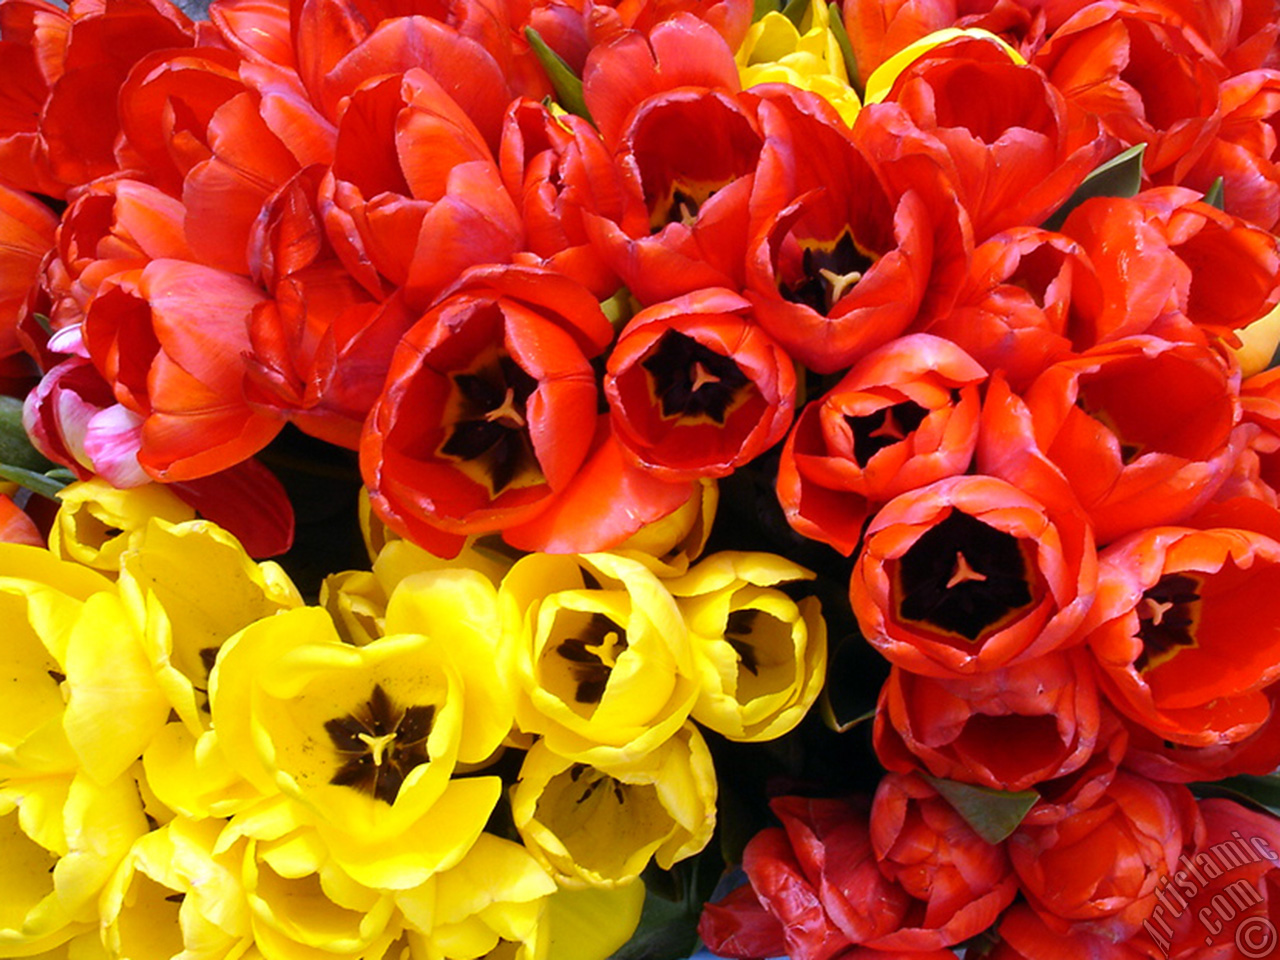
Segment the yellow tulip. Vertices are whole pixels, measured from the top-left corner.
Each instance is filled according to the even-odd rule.
[[[718,485],[714,479],[702,478],[688,501],[668,517],[643,527],[612,552],[641,560],[660,577],[677,576],[687,571],[688,567],[701,553],[707,542],[718,504]]]
[[[49,537],[50,551],[56,555],[114,575],[122,554],[133,545],[153,517],[176,523],[194,518],[196,512],[164,485],[155,483],[124,490],[117,489],[102,479],[94,479],[70,484],[59,493],[61,504]]]
[[[231,767],[266,796],[280,790],[286,802],[277,817],[314,827],[336,865],[360,883],[376,888],[407,889],[458,862],[480,833],[498,797],[500,783],[493,776],[450,780],[464,738],[466,685],[449,652],[450,638],[394,633],[360,648],[343,642],[324,610],[302,607],[251,624],[223,646],[210,679],[212,718],[217,740]]]
[[[337,960],[341,958],[380,957],[401,932],[401,918],[389,893],[372,889],[357,882],[329,860],[313,834],[302,832],[272,841],[249,841],[244,858],[243,883],[250,910],[250,922],[256,946],[267,960]]]
[[[557,960],[607,960],[632,937],[638,925],[645,898],[644,883],[636,882],[613,888],[561,889],[548,899],[546,922],[547,957]]]
[[[1277,306],[1261,318],[1236,331],[1240,344],[1233,351],[1240,365],[1242,377],[1248,378],[1266,370],[1271,366],[1272,359],[1280,346],[1280,306]]]
[[[499,591],[504,633],[512,642],[510,667],[520,688],[515,715],[521,730],[543,736],[549,748],[561,756],[593,764],[622,762],[654,750],[682,727],[697,695],[693,657],[687,630],[672,595],[650,569],[635,559],[604,553],[578,557],[535,554],[520,559],[506,576]]]
[[[397,895],[397,902],[410,929],[421,935],[416,950],[431,960],[471,960],[482,957],[489,958],[506,946],[513,955],[531,956],[537,952],[536,945],[548,895],[555,892],[557,884],[522,845],[484,833],[458,865],[433,877],[426,885]]]
[[[148,831],[133,777],[125,776],[102,786],[79,774],[7,781],[0,789],[0,956],[24,956],[48,951],[97,926],[99,895],[135,840]]]
[[[254,562],[234,536],[205,519],[174,524],[155,518],[138,534],[134,548],[122,555],[118,590],[142,633],[145,650],[169,703],[191,732],[197,735],[209,726],[208,677],[219,647],[235,633],[255,621],[302,605],[300,593],[276,562]]]
[[[812,0],[798,27],[781,12],[771,11],[752,25],[736,55],[741,83],[744,88],[769,83],[784,83],[816,93],[832,104],[846,124],[852,124],[860,108],[858,96],[851,86],[839,43],[831,27],[829,8],[823,0]]]
[[[329,612],[342,639],[346,642],[362,646],[385,634],[386,592],[377,577],[370,571],[353,570],[330,574],[322,581],[319,597],[319,605]]]
[[[216,960],[241,953],[247,947],[250,931],[248,903],[241,880],[244,843],[215,855],[214,850],[224,823],[212,820],[193,821],[180,818],[139,838],[104,890],[100,905],[103,939],[111,955],[132,960],[165,960],[181,954],[187,960]]]
[[[812,572],[771,554],[729,551],[704,559],[685,576],[668,584],[679,603],[699,654],[700,693],[692,712],[693,719],[731,739],[753,741],[777,738],[795,727],[817,699],[825,678],[827,647],[826,628],[817,599],[810,597],[794,601],[776,585],[812,579]]]
[[[652,752],[628,763],[591,766],[556,754],[540,741],[528,752],[512,794],[513,818],[527,848],[554,874],[561,885],[611,887],[632,883],[652,859],[664,868],[703,849],[714,830],[717,783],[710,754],[695,725],[687,722],[676,735]]]

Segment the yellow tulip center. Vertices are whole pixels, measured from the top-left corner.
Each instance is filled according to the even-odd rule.
[[[561,642],[556,649],[557,653],[570,664],[576,685],[575,700],[581,704],[597,703],[601,700],[611,672],[619,657],[628,647],[627,632],[602,613],[592,613],[584,629],[577,635]]]

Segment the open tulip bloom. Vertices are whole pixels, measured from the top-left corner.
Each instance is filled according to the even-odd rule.
[[[1280,952],[1280,31],[1280,0],[192,0],[0,0],[0,957],[141,960],[1253,960]]]

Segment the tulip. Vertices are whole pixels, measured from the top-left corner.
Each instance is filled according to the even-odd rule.
[[[1207,501],[1226,479],[1244,443],[1244,431],[1239,428],[1240,408],[1232,375],[1212,350],[1144,335],[1107,343],[1048,367],[1025,392],[1026,406],[1039,448],[1066,476],[1095,529],[1100,546],[1143,527],[1183,521]]]
[[[633,883],[652,859],[663,869],[704,849],[714,828],[717,785],[709,751],[694,725],[686,723],[679,732],[649,753],[630,761],[590,765],[555,755],[541,740],[528,752],[512,795],[512,812],[526,848],[566,887],[611,887]]]
[[[421,934],[428,957],[486,957],[503,945],[519,944],[515,957],[537,956],[532,948],[546,936],[545,925],[548,898],[558,889],[554,880],[522,845],[484,832],[459,864],[433,878],[421,888],[397,894],[396,902],[405,917],[406,927]]]
[[[1048,826],[1023,825],[1006,841],[1010,858],[1029,903],[1051,929],[1071,929],[1120,942],[1134,935],[1156,905],[1157,884],[1162,876],[1175,870],[1185,847],[1192,842],[1200,825],[1194,802],[1185,787],[1169,787],[1123,772],[1117,774],[1104,797],[1091,807]]]
[[[1264,615],[1254,620],[1274,593],[1280,543],[1252,531],[1224,528],[1198,530],[1166,526],[1132,534],[1100,554],[1098,596],[1085,624],[1088,645],[1099,665],[1104,690],[1120,711],[1165,739],[1191,746],[1202,747],[1239,741],[1258,728],[1270,715],[1271,703],[1263,688],[1280,677],[1280,668],[1271,649],[1271,632],[1263,627]]]
[[[812,707],[824,683],[827,653],[826,627],[817,598],[790,599],[782,587],[812,578],[811,572],[770,554],[724,552],[699,561],[687,574],[666,584],[677,600],[695,644],[701,689],[691,717],[730,739],[746,741],[771,740],[792,730]]]
[[[603,389],[610,403],[613,428],[625,451],[647,470],[667,481],[724,476],[778,442],[790,426],[794,404],[795,376],[791,359],[749,320],[750,302],[726,290],[707,290],[642,310],[626,325],[610,355]]]
[[[978,440],[979,386],[987,374],[972,358],[952,343],[930,335],[914,334],[893,341],[863,357],[826,395],[805,407],[787,439],[778,467],[777,492],[789,523],[802,535],[829,543],[848,556],[854,551],[869,511],[900,493],[967,470]]]
[[[870,819],[871,844],[881,871],[891,881],[901,886],[914,900],[901,929],[864,943],[879,950],[930,950],[960,942],[986,929],[1017,894],[1017,884],[1004,849],[983,840],[949,803],[920,778],[889,773],[881,781],[872,804]]]
[[[549,750],[560,757],[599,766],[637,761],[681,729],[699,693],[690,635],[673,596],[648,567],[633,559],[602,553],[576,557],[533,554],[518,561],[503,580],[499,595],[504,634],[512,639],[510,665],[519,687],[515,716],[522,731],[543,736]]]
[[[473,743],[467,723],[467,697],[483,698],[485,692],[465,685],[457,664],[466,656],[446,646],[441,635],[392,634],[360,648],[343,643],[325,612],[306,607],[254,622],[222,646],[209,683],[212,722],[220,749],[234,770],[267,798],[268,805],[256,819],[246,812],[243,830],[254,839],[265,840],[303,826],[338,870],[362,886],[406,890],[458,862],[475,841],[498,797],[499,784],[493,776],[450,780],[465,736]],[[412,832],[418,838],[409,846],[404,838]]]
[[[595,298],[566,278],[529,268],[497,268],[473,274],[412,327],[397,348],[384,390],[367,421],[361,443],[361,466],[375,511],[392,527],[437,554],[455,556],[468,535],[493,532],[535,517],[571,480],[586,458],[592,437],[582,426],[594,417],[597,400],[596,379],[588,359],[606,345],[612,332]]]
[[[152,260],[145,268],[116,274],[102,285],[86,316],[83,336],[96,366],[111,384],[119,402],[143,419],[138,462],[154,477],[168,481],[196,479],[236,465],[263,447],[280,431],[282,421],[251,409],[241,398],[245,363],[241,355],[249,346],[245,321],[262,294],[243,278],[180,260]]]
[[[49,549],[54,554],[96,569],[113,578],[119,573],[122,556],[139,545],[152,517],[169,524],[194,519],[194,511],[163,484],[150,484],[122,491],[99,479],[75,482],[59,492],[61,504],[50,533]]]
[[[888,660],[914,673],[941,678],[975,674],[1023,662],[1069,643],[1092,598],[1095,562],[1091,541],[1080,538],[1077,518],[1002,479],[973,475],[944,479],[892,499],[871,520],[850,582],[850,597],[863,634]]]
[[[53,245],[56,218],[50,209],[30,196],[0,185],[0,358],[13,356],[22,348],[16,333],[20,313],[27,302],[29,289],[37,279],[43,258]]]
[[[147,960],[163,960],[185,950],[198,957],[216,958],[245,946],[250,930],[248,902],[240,878],[244,844],[214,853],[222,826],[218,821],[176,819],[137,840],[103,892],[101,908],[103,939],[111,954]]]

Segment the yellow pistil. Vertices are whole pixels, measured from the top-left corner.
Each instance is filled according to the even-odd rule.
[[[381,766],[384,759],[384,753],[396,739],[396,733],[392,732],[384,735],[376,736],[362,732],[357,734],[358,738],[370,749],[374,766]]]

